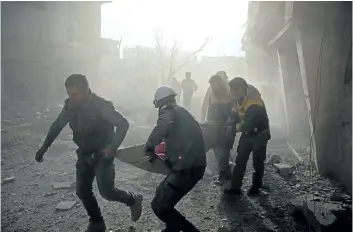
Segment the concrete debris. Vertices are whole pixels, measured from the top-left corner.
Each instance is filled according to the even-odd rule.
[[[266,164],[271,164],[271,165],[279,163],[283,162],[282,161],[281,157],[277,156],[279,155],[272,154],[266,162]]]
[[[323,203],[323,206],[331,212],[338,218],[345,217],[347,210],[344,208],[343,208],[341,204],[334,203],[330,202],[331,203]]]
[[[11,177],[6,178],[2,181],[3,185],[5,183],[10,183],[15,181],[17,179],[13,176]]]
[[[347,221],[347,217],[348,213],[347,209],[341,204],[336,203],[332,202],[323,202],[325,200],[313,194],[306,194],[308,195],[301,196],[290,200],[290,204],[294,207],[291,211],[291,213],[300,212],[304,215],[307,221],[312,225],[315,230],[320,232],[325,231],[331,231],[335,227],[341,222]]]
[[[56,192],[48,192],[43,194],[44,197],[51,196],[52,196],[56,194]]]
[[[331,201],[335,201],[342,202],[345,200],[344,196],[338,193],[335,192],[331,194],[330,199]]]
[[[276,163],[278,164],[274,164],[274,166],[279,174],[284,177],[288,177],[292,175],[293,175],[294,169],[295,167],[285,163]]]
[[[66,202],[61,202],[57,205],[55,209],[58,210],[69,210],[75,206],[76,202],[77,201],[68,201]]]
[[[330,199],[332,201],[336,202],[340,202],[348,204],[352,204],[352,199],[349,195],[335,192],[331,194]]]
[[[306,219],[315,230],[317,232],[331,231],[332,227],[337,220],[336,216],[328,209],[322,204],[318,202],[310,201],[306,201],[303,206],[303,210],[302,211]]]
[[[75,188],[76,186],[76,182],[55,182],[57,183],[53,183],[52,187],[54,188],[52,189],[66,189]]]

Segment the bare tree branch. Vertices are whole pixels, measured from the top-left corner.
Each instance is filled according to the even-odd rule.
[[[170,81],[172,77],[173,70],[174,62],[176,54],[178,51],[177,45],[177,41],[174,41],[174,42],[171,52],[170,61],[169,68],[169,72],[168,76],[167,83],[170,83]]]
[[[199,54],[209,42],[209,38],[207,38],[203,44],[195,51],[189,54],[179,62],[178,66],[176,61],[180,48],[178,41],[174,40],[170,49],[168,47],[169,43],[163,40],[164,36],[163,31],[157,31],[155,38],[156,42],[155,49],[155,54],[158,56],[160,64],[161,81],[165,84],[168,84],[173,76],[182,68],[186,65],[193,61],[189,59]],[[168,65],[168,67],[165,66]]]
[[[181,64],[177,66],[178,67],[174,69],[172,73],[170,73],[171,76],[175,74],[176,73],[187,64],[190,62],[189,59],[189,58],[193,56],[198,55],[198,53],[202,51],[204,47],[208,44],[209,40],[208,37],[203,44],[199,47],[199,49],[191,53],[184,58]]]

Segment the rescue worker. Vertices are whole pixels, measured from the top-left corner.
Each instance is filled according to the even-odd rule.
[[[182,107],[176,104],[176,94],[170,87],[162,86],[156,90],[154,97],[154,106],[159,109],[157,124],[151,133],[145,145],[146,154],[154,155],[154,148],[163,141],[166,146],[166,153],[168,157],[166,163],[171,168],[171,172],[156,189],[156,192],[151,204],[152,209],[157,217],[166,224],[165,232],[174,231],[185,231],[189,232],[198,231],[192,224],[174,208],[177,203],[203,178],[206,166],[206,155],[202,133],[201,129],[198,123],[188,111]]]
[[[264,173],[264,162],[266,158],[267,141],[271,138],[269,125],[269,121],[265,105],[258,90],[254,86],[250,85],[242,78],[236,77],[229,82],[230,90],[232,96],[235,101],[235,105],[233,109],[234,115],[233,114],[232,127],[234,131],[242,133],[238,144],[236,160],[232,175],[231,186],[223,192],[226,194],[239,195],[242,193],[241,188],[246,169],[247,164],[251,151],[253,155],[253,164],[254,172],[252,176],[252,185],[248,192],[248,195],[258,194],[262,185],[262,181]]]
[[[141,215],[142,209],[142,195],[120,189],[114,187],[115,172],[114,159],[114,155],[124,139],[128,129],[129,125],[127,121],[120,113],[116,111],[112,103],[98,96],[91,91],[87,80],[85,76],[80,74],[73,74],[66,79],[65,85],[69,98],[65,100],[65,104],[61,112],[58,117],[51,126],[46,138],[42,146],[37,152],[35,158],[37,162],[43,162],[43,157],[61,131],[68,123],[73,132],[73,140],[78,147],[76,152],[78,157],[76,165],[76,194],[81,200],[90,218],[87,232],[101,232],[106,230],[106,226],[96,199],[92,191],[92,184],[95,177],[96,178],[99,191],[103,198],[109,201],[115,201],[123,203],[130,207],[132,221],[137,221]],[[118,128],[114,133],[114,127]]]
[[[220,70],[222,71],[219,71],[215,74],[220,76],[226,81],[228,81],[228,77],[226,73],[227,72]]]
[[[210,86],[203,101],[202,108],[201,117],[201,121],[205,120],[207,114],[207,121],[212,122],[218,125],[221,125],[225,123],[229,117],[233,104],[230,93],[229,88],[228,82],[219,75],[212,75],[209,81]],[[225,140],[220,142],[213,150],[217,159],[219,175],[215,184],[222,185],[231,178],[231,169],[229,164],[230,152],[233,147],[234,142],[235,138],[235,132],[233,137],[230,137]]]
[[[172,77],[171,81],[170,86],[175,92],[177,94],[176,99],[176,100],[178,104],[180,100],[181,84],[176,78],[177,77]]]
[[[198,87],[194,80],[192,79],[191,78],[191,72],[186,72],[185,76],[185,80],[184,78],[181,85],[181,89],[183,93],[183,105],[185,108],[186,109],[190,111],[191,109],[191,103],[193,94],[197,91]]]

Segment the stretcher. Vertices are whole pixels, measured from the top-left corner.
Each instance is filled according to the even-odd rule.
[[[170,170],[167,165],[166,165],[162,156],[157,156],[151,163],[150,156],[145,155],[144,147],[144,144],[123,148],[118,150],[115,156],[118,160],[129,164],[133,166],[144,170],[149,172],[166,175],[170,172]],[[222,127],[211,124],[200,124],[202,131],[204,142],[206,152],[213,148],[218,142],[224,139],[226,132],[226,127]]]

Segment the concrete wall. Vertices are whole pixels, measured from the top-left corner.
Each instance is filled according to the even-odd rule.
[[[311,107],[312,109],[311,113],[315,130],[315,136],[318,168],[321,174],[330,176],[344,183],[347,190],[351,193],[352,185],[352,93],[352,73],[351,69],[352,63],[351,59],[352,53],[352,7],[351,2],[316,2],[300,3],[296,6],[297,12],[298,26],[301,33],[299,39],[302,45],[303,57]]]
[[[292,138],[302,134],[307,143],[311,142],[313,151],[313,158],[320,173],[342,182],[349,193],[352,189],[352,2],[285,2],[283,17],[287,21],[281,28],[285,28],[288,24],[288,30],[272,32],[271,27],[267,32],[259,31],[255,39],[248,39],[254,49],[266,50],[270,44],[277,50],[280,70],[280,74],[284,89],[284,98],[287,106],[286,110],[290,133]],[[284,2],[270,3],[259,4],[259,14],[255,16],[254,28],[263,24],[264,20],[260,15],[271,15],[275,18],[281,15],[273,9],[281,9]],[[264,58],[253,52],[248,57],[253,63]],[[268,9],[271,4],[277,4],[279,6]],[[280,22],[284,19],[279,18],[271,21]],[[273,39],[268,40],[270,33]],[[267,60],[263,60],[264,63],[269,64]]]

